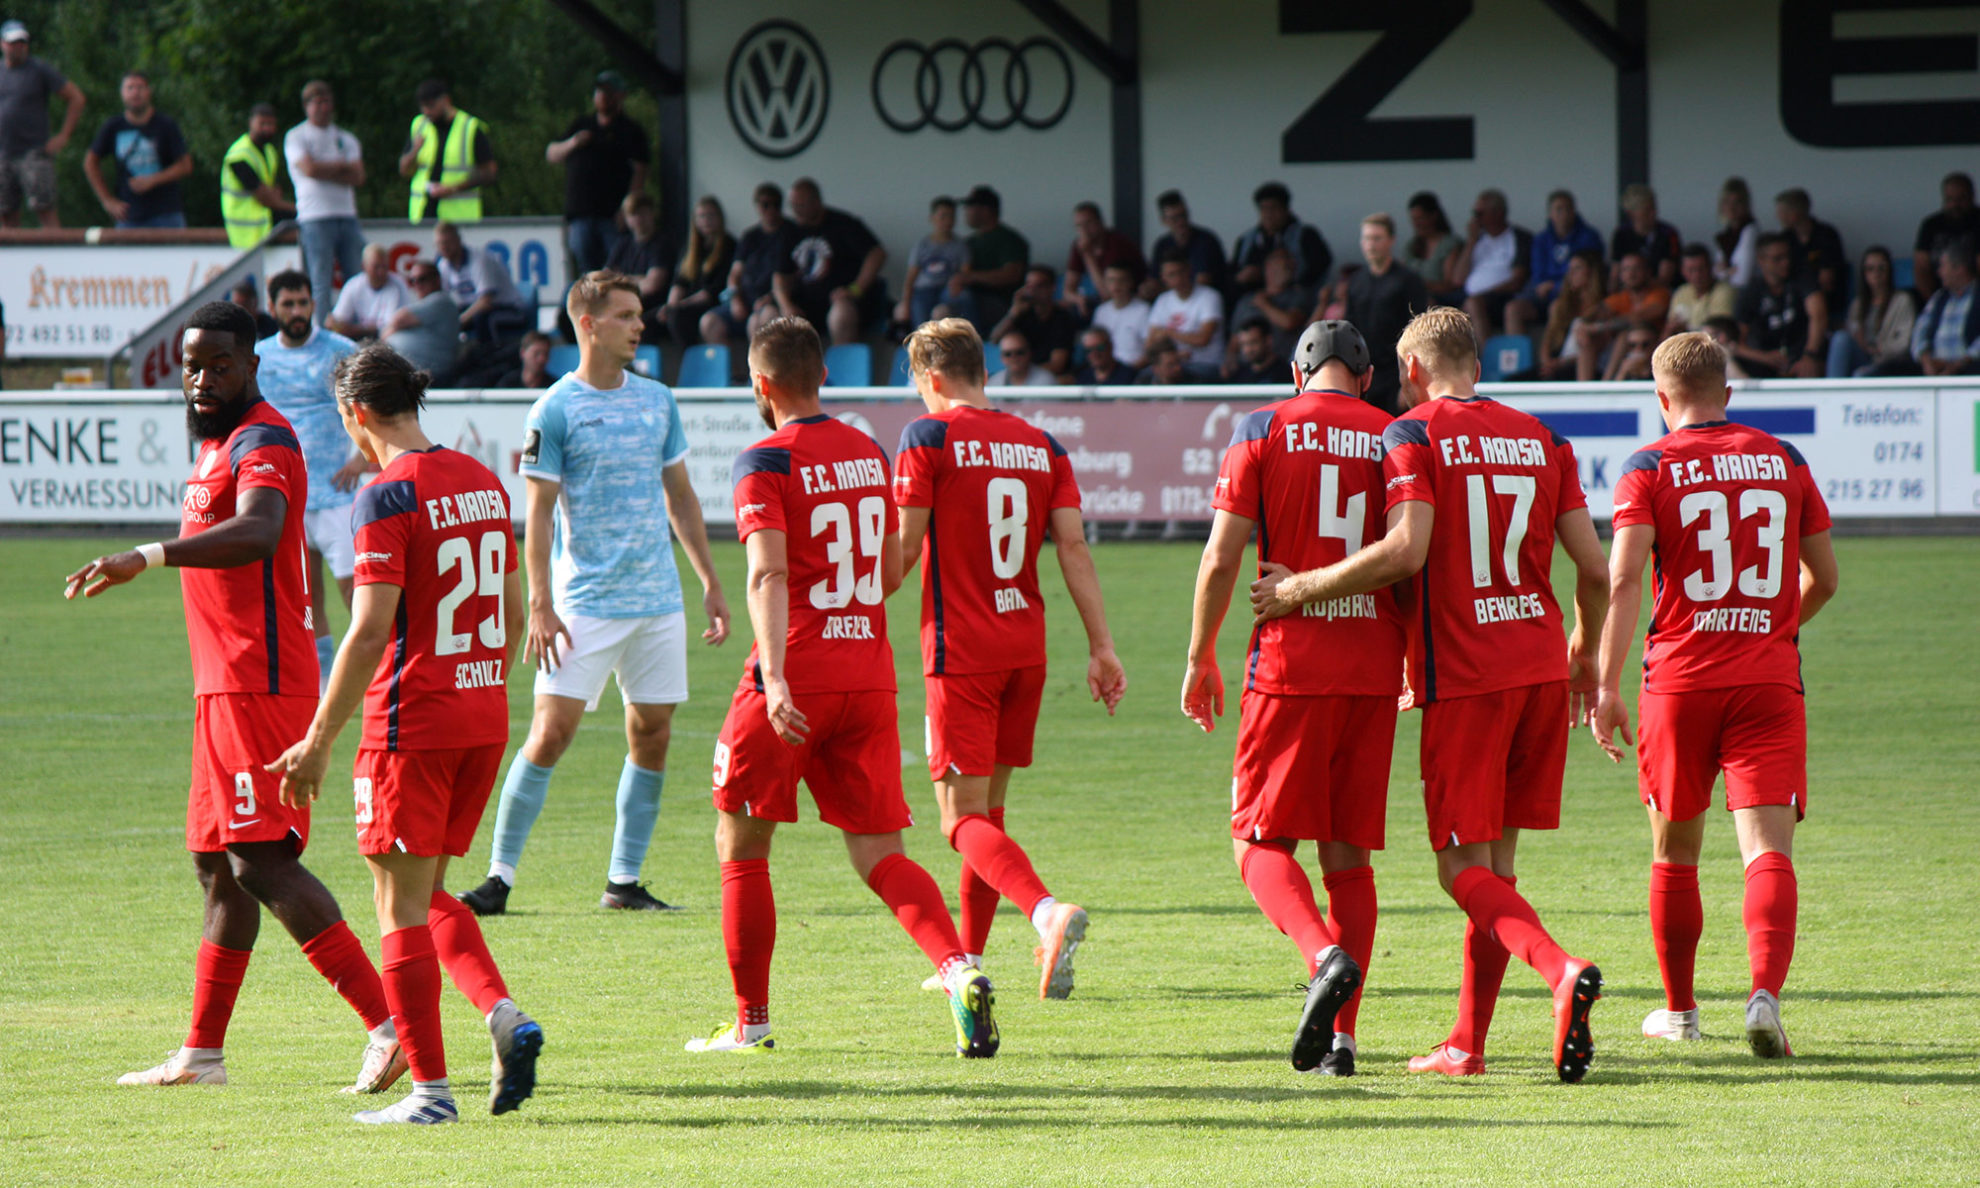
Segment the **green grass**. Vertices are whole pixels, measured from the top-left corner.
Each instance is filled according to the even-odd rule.
[[[1729,823],[1714,820],[1702,876],[1708,923],[1698,972],[1707,1041],[1683,1047],[1641,1040],[1636,1024],[1662,998],[1646,926],[1647,835],[1630,773],[1574,738],[1561,832],[1528,838],[1520,885],[1568,949],[1600,959],[1610,988],[1595,1013],[1596,1061],[1585,1085],[1559,1086],[1548,1063],[1548,997],[1539,979],[1515,963],[1491,1038],[1489,1077],[1461,1083],[1407,1077],[1403,1060],[1442,1039],[1454,1007],[1462,918],[1434,884],[1414,775],[1416,715],[1404,715],[1391,790],[1388,850],[1376,857],[1383,915],[1361,1028],[1363,1076],[1344,1082],[1295,1076],[1285,1062],[1303,967],[1250,901],[1231,863],[1226,812],[1235,713],[1206,738],[1175,710],[1196,548],[1108,544],[1096,553],[1132,687],[1116,720],[1085,701],[1077,622],[1061,589],[1050,596],[1053,666],[1035,766],[1016,780],[1009,823],[1050,886],[1094,915],[1072,1001],[1036,1002],[1027,924],[1007,905],[989,947],[1005,1047],[995,1062],[957,1061],[943,1004],[915,988],[927,968],[812,814],[780,834],[773,863],[782,933],[773,978],[779,1051],[759,1059],[689,1057],[680,1046],[729,1014],[707,779],[712,743],[747,644],[696,650],[648,876],[685,913],[635,918],[597,910],[621,746],[614,700],[588,722],[559,770],[508,915],[486,929],[515,993],[549,1033],[538,1097],[502,1120],[470,1108],[457,1128],[379,1133],[348,1122],[361,1031],[270,919],[229,1034],[229,1087],[167,1091],[117,1089],[115,1075],[154,1063],[184,1036],[200,901],[181,839],[192,699],[175,581],[154,575],[84,606],[59,599],[59,576],[104,547],[101,541],[0,541],[0,878],[7,912],[0,943],[0,1183],[925,1184],[1364,1183],[1970,1183],[1980,1136],[1980,1009],[1973,791],[1980,760],[1980,652],[1973,625],[1980,552],[1971,539],[1842,540],[1843,593],[1806,636],[1812,812],[1797,841],[1802,933],[1785,1006],[1796,1059],[1763,1065],[1746,1054],[1739,1011],[1747,984],[1738,863]],[[309,858],[375,955],[368,879],[336,795],[321,805]],[[456,1082],[473,1108],[487,1085],[484,1029],[451,989],[444,1006]],[[912,593],[893,600],[905,746],[921,747]],[[938,836],[929,785],[910,768],[908,795],[922,821],[907,844],[953,896],[957,861]],[[487,854],[487,825],[453,883],[476,882]],[[741,551],[729,545],[719,560],[739,592]],[[520,680],[510,702],[518,737],[529,705]],[[1226,629],[1227,672],[1236,673],[1242,631]]]

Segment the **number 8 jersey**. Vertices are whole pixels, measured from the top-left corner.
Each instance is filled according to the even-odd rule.
[[[925,675],[976,674],[1046,664],[1044,614],[1035,559],[1054,509],[1081,507],[1081,497],[1065,448],[1049,434],[1008,413],[967,405],[913,419],[902,432],[894,487],[901,506],[931,509],[923,573],[922,645]]]
[[[1616,487],[1614,526],[1649,525],[1654,529],[1654,606],[1644,654],[1644,690],[1653,694],[1777,683],[1801,690],[1799,647],[1800,540],[1830,529],[1830,515],[1803,457],[1793,446],[1753,428],[1718,420],[1682,427],[1630,456]]]
[[[456,749],[507,742],[509,729],[505,683],[508,652],[504,600],[505,578],[518,564],[509,503],[498,477],[479,461],[437,445],[426,451],[401,453],[356,498],[353,513],[356,555],[354,584],[390,583],[402,590],[393,636],[366,693],[361,748],[369,750],[404,751]]]

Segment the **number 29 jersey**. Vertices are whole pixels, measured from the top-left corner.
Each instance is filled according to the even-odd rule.
[[[1767,684],[1802,688],[1797,642],[1800,596],[1800,539],[1830,529],[1829,513],[1803,457],[1793,446],[1754,428],[1718,421],[1682,427],[1638,451],[1627,460],[1616,488],[1614,526],[1649,525],[1654,529],[1654,606],[1644,654],[1644,691],[1657,694]]]
[[[931,509],[923,572],[922,645],[925,675],[989,673],[1045,664],[1044,616],[1036,560],[1052,511],[1082,504],[1066,449],[1049,434],[1008,413],[965,405],[914,419],[902,431],[894,486],[900,506]]]
[[[890,492],[890,474],[884,450],[864,432],[824,414],[793,420],[737,457],[732,473],[738,538],[744,541],[758,531],[781,531],[786,537],[788,608],[785,678],[793,693],[895,691],[896,683],[892,649],[887,634],[881,566],[885,538],[898,532],[898,514]],[[745,661],[745,684],[762,689],[756,645]]]
[[[505,743],[509,735],[506,671],[509,650],[505,614],[505,578],[518,564],[509,503],[498,477],[478,460],[436,445],[427,451],[401,453],[354,500],[355,583],[397,585],[402,593],[392,637],[367,690],[360,747],[369,750],[403,751],[442,750]]]

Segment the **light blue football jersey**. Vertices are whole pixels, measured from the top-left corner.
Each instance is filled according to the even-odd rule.
[[[356,343],[319,326],[301,347],[284,346],[278,334],[257,342],[256,352],[259,357],[258,384],[261,394],[291,423],[300,444],[308,477],[307,501],[310,511],[351,505],[355,492],[337,490],[331,478],[355,453],[355,447],[343,427],[334,396],[331,373],[338,360],[356,350]]]

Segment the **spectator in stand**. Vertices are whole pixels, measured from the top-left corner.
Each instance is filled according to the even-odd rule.
[[[1650,279],[1667,291],[1677,283],[1683,241],[1676,227],[1659,219],[1657,198],[1652,187],[1638,183],[1626,187],[1622,193],[1621,204],[1624,219],[1611,238],[1610,259],[1619,264],[1626,255],[1632,252],[1641,254],[1650,272]]]
[[[279,333],[279,325],[274,318],[261,307],[259,292],[252,279],[243,279],[229,290],[230,302],[249,312],[255,319],[258,339],[263,339]]]
[[[1467,227],[1465,244],[1451,261],[1452,275],[1463,277],[1464,308],[1481,343],[1497,333],[1507,304],[1526,287],[1531,259],[1532,234],[1509,223],[1507,199],[1502,191],[1488,188],[1479,195]]]
[[[1236,348],[1221,370],[1223,382],[1233,384],[1278,384],[1290,379],[1289,360],[1273,350],[1269,325],[1260,317],[1239,324],[1233,339]]]
[[[1605,299],[1607,317],[1583,317],[1577,330],[1577,353],[1583,378],[1591,378],[1595,362],[1606,351],[1619,358],[1623,351],[1615,345],[1618,338],[1639,329],[1650,334],[1650,348],[1654,349],[1669,311],[1670,292],[1654,280],[1647,260],[1641,252],[1632,251],[1624,255],[1617,267],[1618,289]],[[1610,371],[1614,372],[1616,359],[1612,357]]]
[[[54,66],[29,54],[29,31],[20,20],[7,20],[0,29],[0,147],[0,227],[20,227],[22,207],[32,210],[42,228],[59,228],[55,159],[70,143],[86,102],[83,92]],[[48,100],[59,97],[65,105],[63,124],[59,132],[49,135]]]
[[[1573,195],[1564,188],[1550,194],[1548,200],[1548,223],[1533,239],[1530,255],[1529,280],[1525,289],[1507,306],[1505,314],[1508,333],[1525,335],[1529,324],[1544,323],[1549,306],[1558,294],[1565,277],[1569,261],[1575,252],[1591,249],[1600,252],[1604,246],[1600,234],[1579,216]]]
[[[650,334],[657,335],[664,325],[658,312],[668,292],[673,260],[672,246],[659,231],[657,203],[650,193],[640,191],[626,196],[622,203],[622,216],[626,224],[626,233],[618,237],[606,259],[605,268],[631,278],[639,285],[643,318]]]
[[[1971,242],[1980,242],[1980,209],[1976,209],[1973,179],[1963,171],[1946,174],[1941,184],[1942,207],[1921,221],[1914,243],[1914,285],[1921,300],[1929,299],[1938,286],[1935,272],[1936,252],[1947,241],[1963,238]]]
[[[1805,285],[1820,290],[1830,310],[1840,312],[1844,307],[1847,282],[1847,263],[1840,235],[1834,227],[1813,218],[1811,198],[1805,189],[1791,188],[1780,193],[1775,200],[1776,214],[1784,232],[1793,238],[1794,276]]]
[[[1035,364],[1034,349],[1024,334],[1013,330],[998,337],[999,352],[1004,365],[1003,370],[989,375],[985,387],[997,387],[1050,386],[1056,382],[1053,373]]]
[[[365,182],[366,172],[358,139],[334,123],[334,95],[328,83],[317,79],[304,85],[302,96],[306,119],[285,134],[284,151],[296,196],[296,215],[305,268],[310,276],[314,306],[319,322],[333,311],[335,292],[333,269],[340,268],[346,285],[358,276],[366,244],[357,215],[355,188]]]
[[[1748,374],[1758,379],[1788,376],[1811,378],[1821,377],[1828,335],[1828,308],[1820,291],[1794,277],[1794,240],[1784,233],[1766,233],[1759,237],[1756,250],[1756,279],[1741,293],[1736,317],[1743,334],[1733,354]]]
[[[968,237],[969,263],[950,283],[951,307],[974,324],[980,332],[1000,321],[1008,310],[1010,300],[1023,281],[1029,261],[1029,245],[1025,237],[1001,221],[1001,200],[997,191],[986,185],[976,185],[962,201],[964,221],[973,233]]]
[[[930,232],[917,243],[908,258],[902,294],[894,310],[894,321],[911,329],[934,319],[936,309],[950,302],[950,283],[968,267],[969,247],[955,236],[958,208],[955,198],[942,196],[931,201],[929,217]]]
[[[193,161],[176,121],[155,110],[149,78],[140,71],[129,71],[121,81],[122,112],[103,121],[83,159],[85,175],[101,206],[119,228],[184,228],[186,224],[180,182],[193,171]],[[101,163],[107,158],[116,162],[118,175],[114,191],[105,178]]]
[[[528,329],[528,308],[505,262],[486,249],[470,249],[464,244],[458,227],[444,219],[436,224],[434,236],[435,261],[442,283],[459,306],[458,329],[483,345],[500,345],[513,341]]]
[[[735,260],[736,243],[726,230],[725,214],[717,198],[706,195],[696,203],[688,244],[680,259],[665,303],[656,312],[673,341],[685,346],[696,343],[701,317],[717,305]]]
[[[1099,206],[1091,201],[1084,201],[1074,206],[1073,221],[1076,234],[1070,249],[1063,279],[1062,303],[1074,311],[1082,323],[1090,319],[1093,309],[1104,299],[1102,291],[1106,269],[1117,264],[1128,266],[1137,286],[1147,275],[1147,265],[1138,246],[1132,240],[1106,225]]]
[[[1232,316],[1233,323],[1238,325],[1257,317],[1267,322],[1274,339],[1274,350],[1289,359],[1299,336],[1310,320],[1310,305],[1293,285],[1294,266],[1291,254],[1281,248],[1268,253],[1263,263],[1265,283],[1262,288],[1247,294],[1238,300]],[[1333,287],[1344,288],[1345,280]]]
[[[1085,358],[1074,373],[1073,382],[1082,386],[1123,385],[1135,383],[1136,369],[1115,356],[1112,337],[1105,327],[1095,324],[1082,332],[1081,342],[1085,352]]]
[[[1409,199],[1407,210],[1412,229],[1412,236],[1405,245],[1400,262],[1423,279],[1432,300],[1441,303],[1456,303],[1462,291],[1462,278],[1454,276],[1452,265],[1461,245],[1436,194],[1420,190]]]
[[[1134,382],[1139,385],[1173,386],[1197,383],[1197,376],[1186,368],[1183,353],[1173,341],[1165,341],[1149,349],[1147,364]]]
[[[1939,376],[1980,374],[1980,300],[1976,299],[1975,243],[1968,238],[1954,238],[1941,244],[1936,256],[1938,287],[1919,315],[1912,333],[1909,356],[1887,360],[1873,368],[1873,374]]]
[[[887,252],[863,221],[844,211],[826,206],[816,181],[803,177],[791,186],[790,199],[795,238],[774,280],[778,304],[784,315],[804,317],[835,345],[857,342],[865,328],[884,317],[888,305],[880,273]]]
[[[1189,207],[1179,190],[1169,189],[1158,196],[1156,202],[1159,218],[1166,229],[1154,242],[1148,259],[1157,259],[1173,251],[1180,251],[1188,258],[1199,285],[1222,293],[1228,286],[1228,264],[1222,243],[1214,232],[1191,222]],[[1142,299],[1151,301],[1160,293],[1160,280],[1151,274],[1140,280]]]
[[[1753,379],[1740,365],[1736,353],[1741,340],[1741,328],[1733,317],[1714,317],[1707,321],[1702,331],[1728,353],[1728,379]]]
[[[545,389],[558,378],[550,375],[547,369],[552,347],[551,336],[538,331],[530,331],[520,340],[519,353],[520,366],[507,372],[493,386],[505,389]]]
[[[1831,334],[1825,374],[1833,379],[1872,374],[1877,365],[1910,358],[1911,341],[1918,311],[1912,292],[1895,288],[1893,258],[1888,248],[1873,246],[1863,254],[1854,295],[1842,326]]]
[[[1734,175],[1724,182],[1719,195],[1717,209],[1720,228],[1714,239],[1714,272],[1720,279],[1729,282],[1738,292],[1748,286],[1754,278],[1757,249],[1758,225],[1752,214],[1750,189],[1744,179]]]
[[[1048,265],[1034,263],[1026,269],[1023,286],[1013,295],[1009,311],[990,335],[1001,344],[1010,332],[1021,334],[1031,346],[1031,358],[1053,377],[1070,375],[1072,368],[1071,358],[1080,326],[1072,314],[1055,300],[1054,273]]]
[[[1141,367],[1145,356],[1151,305],[1136,294],[1132,274],[1123,266],[1114,266],[1105,271],[1104,278],[1108,300],[1093,311],[1092,326],[1108,333],[1114,356],[1125,366],[1132,369]]]
[[[1680,271],[1685,283],[1672,293],[1665,328],[1665,334],[1702,330],[1707,320],[1714,317],[1732,317],[1736,309],[1737,294],[1733,286],[1714,275],[1711,251],[1704,244],[1694,243],[1684,248]]]
[[[1150,352],[1165,343],[1174,343],[1183,354],[1184,369],[1198,378],[1211,379],[1218,375],[1224,355],[1223,306],[1220,294],[1198,285],[1187,256],[1172,254],[1156,262],[1165,290],[1151,306],[1147,341]]]
[[[392,271],[389,250],[381,243],[370,243],[363,249],[361,273],[343,286],[326,324],[333,331],[355,341],[377,337],[396,312],[412,303],[413,296],[405,281]]]
[[[431,218],[457,223],[478,221],[483,217],[481,191],[495,180],[499,168],[485,122],[455,107],[447,83],[430,78],[417,86],[415,97],[421,113],[411,123],[407,144],[399,157],[399,174],[410,179],[409,220],[417,224]]]
[[[220,182],[222,214],[230,245],[238,252],[256,246],[269,235],[276,215],[293,215],[296,210],[275,185],[280,156],[273,144],[278,134],[277,115],[273,106],[262,102],[251,109],[248,131],[234,141],[223,157]]]
[[[1547,323],[1541,338],[1538,363],[1539,375],[1546,380],[1591,380],[1596,374],[1600,360],[1580,358],[1581,328],[1587,320],[1598,320],[1608,316],[1603,255],[1600,249],[1579,251],[1571,257],[1561,290],[1549,310]]]
[[[724,345],[733,337],[748,338],[758,326],[779,315],[775,292],[775,278],[795,239],[795,230],[783,214],[783,192],[775,183],[765,182],[756,187],[752,199],[758,222],[742,234],[721,303],[704,315],[700,328],[703,343]]]
[[[1354,272],[1347,282],[1345,314],[1367,343],[1373,371],[1362,397],[1369,404],[1395,415],[1400,382],[1395,348],[1403,330],[1412,318],[1429,307],[1428,291],[1419,274],[1401,265],[1395,257],[1395,223],[1387,213],[1374,213],[1361,220],[1360,245],[1367,266]]]
[[[1259,186],[1252,195],[1259,223],[1239,237],[1233,248],[1234,284],[1240,295],[1263,287],[1263,260],[1274,248],[1283,248],[1291,254],[1294,267],[1294,283],[1307,304],[1315,302],[1333,263],[1332,252],[1318,229],[1301,222],[1290,209],[1291,194],[1284,184],[1274,181]]]
[[[1608,382],[1620,382],[1652,379],[1651,359],[1661,337],[1658,331],[1639,325],[1632,324],[1612,347],[1608,368],[1603,378]]]
[[[460,350],[460,306],[443,286],[439,269],[433,261],[419,259],[409,271],[407,280],[414,297],[412,304],[394,314],[386,324],[383,339],[384,343],[431,375],[435,386],[446,386],[455,378]]]
[[[546,160],[566,168],[565,201],[566,241],[576,275],[581,275],[605,267],[621,234],[616,223],[623,203],[631,196],[645,192],[650,152],[646,130],[624,110],[625,80],[617,71],[604,70],[594,80],[591,111],[573,119],[564,137],[546,146]]]

